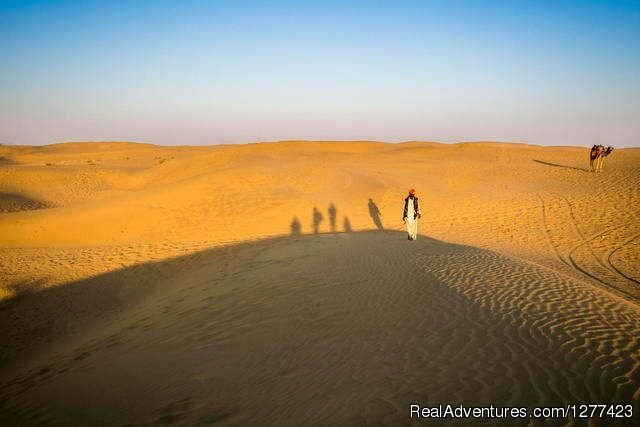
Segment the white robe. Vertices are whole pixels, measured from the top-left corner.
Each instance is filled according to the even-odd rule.
[[[418,221],[417,216],[414,220],[414,204],[412,199],[408,199],[407,204],[407,214],[406,223],[408,235],[415,240],[417,237]]]

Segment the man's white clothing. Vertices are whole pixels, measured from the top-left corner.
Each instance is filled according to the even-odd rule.
[[[407,210],[406,223],[408,235],[414,240],[417,238],[418,220],[418,216],[419,212],[415,212],[414,207],[413,199],[409,198],[407,202]]]

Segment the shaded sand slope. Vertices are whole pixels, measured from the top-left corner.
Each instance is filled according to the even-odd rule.
[[[95,278],[45,290],[23,300],[22,310],[50,312],[56,325],[25,321],[21,335],[7,336],[6,324],[2,324],[3,341],[13,346],[36,330],[49,335],[60,325],[85,325],[81,333],[54,343],[19,369],[3,370],[0,413],[5,423],[55,422],[98,425],[175,423],[264,424],[272,425],[390,423],[406,423],[409,403],[525,406],[600,402],[632,403],[640,411],[640,316],[636,305],[555,270],[486,250],[424,238],[409,244],[402,233],[389,231],[327,234],[267,239],[219,248],[115,271]],[[6,309],[2,317],[22,315],[14,306]],[[117,310],[119,316],[99,319],[108,310]],[[141,279],[154,277],[154,283],[140,284]]]

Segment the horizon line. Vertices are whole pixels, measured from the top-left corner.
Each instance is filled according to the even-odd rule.
[[[594,144],[576,145],[569,144],[565,145],[547,145],[516,141],[486,140],[464,140],[447,142],[443,141],[419,140],[388,141],[371,139],[356,139],[352,140],[332,139],[289,139],[236,142],[230,143],[226,142],[206,144],[161,144],[150,142],[131,140],[115,140],[101,139],[99,140],[72,140],[39,144],[25,144],[0,141],[0,146],[42,147],[67,144],[97,144],[104,143],[150,145],[158,147],[204,147],[261,144],[292,143],[366,143],[389,144],[407,144],[411,143],[430,144],[448,145],[469,144],[498,144],[519,145],[535,147],[563,147],[572,148],[589,147]],[[640,148],[640,145],[619,146],[620,149],[631,148]]]

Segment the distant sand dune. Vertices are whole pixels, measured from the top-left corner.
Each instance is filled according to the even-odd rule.
[[[486,143],[445,144],[412,142],[404,144],[291,142],[205,147],[162,147],[131,143],[59,144],[42,147],[0,146],[0,180],[1,206],[14,206],[0,215],[0,423],[125,424],[352,424],[406,424],[409,403],[523,406],[612,402],[631,404],[640,411],[640,149],[616,149],[600,174],[588,173],[588,148]],[[423,212],[418,241],[409,243],[401,230],[402,198],[409,187],[417,188]]]

